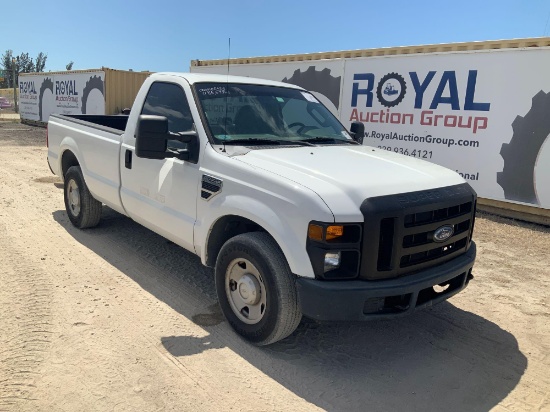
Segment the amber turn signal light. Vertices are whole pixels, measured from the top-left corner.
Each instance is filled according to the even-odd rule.
[[[308,238],[312,240],[319,241],[323,241],[323,227],[318,225],[312,224],[310,224],[308,228]]]

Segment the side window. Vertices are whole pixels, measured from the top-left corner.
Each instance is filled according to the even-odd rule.
[[[141,114],[163,116],[167,117],[168,121],[168,127],[170,132],[179,132],[191,130],[193,126],[193,120],[187,99],[185,93],[181,87],[171,83],[157,82],[152,84],[148,92]],[[183,149],[187,145],[176,140],[168,140],[168,146],[172,148]]]

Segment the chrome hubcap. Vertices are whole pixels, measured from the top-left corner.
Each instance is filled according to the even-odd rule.
[[[79,215],[80,211],[80,192],[77,184],[74,180],[70,180],[68,184],[67,193],[67,198],[70,212],[75,217]]]
[[[261,276],[258,270],[248,259],[234,259],[229,265],[226,272],[225,281],[225,288],[229,303],[236,316],[242,321],[248,324],[256,324],[262,319],[265,313],[266,305],[266,290]]]

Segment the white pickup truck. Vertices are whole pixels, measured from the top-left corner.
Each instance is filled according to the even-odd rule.
[[[73,225],[83,229],[99,225],[103,203],[201,257],[203,264],[215,268],[215,281],[220,308],[235,331],[256,345],[267,345],[291,335],[303,316],[319,320],[366,320],[403,315],[444,300],[464,289],[471,279],[476,250],[472,237],[477,195],[457,173],[428,162],[358,144],[364,136],[364,125],[355,121],[349,131],[308,91],[290,84],[240,77],[201,74],[159,73],[150,76],[143,85],[128,116],[51,115],[48,125],[48,162],[53,173],[63,178],[66,210]]]

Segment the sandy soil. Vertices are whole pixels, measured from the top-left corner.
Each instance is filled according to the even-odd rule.
[[[61,184],[47,169],[44,130],[16,124],[0,124],[0,411],[139,411],[183,410],[294,411],[321,409],[335,411],[429,411],[505,411],[550,410],[550,229],[483,214],[477,217],[475,235],[479,250],[474,280],[465,291],[447,302],[404,319],[358,324],[320,324],[304,321],[293,336],[268,348],[254,348],[235,335],[221,316],[216,304],[212,270],[202,267],[198,258],[106,207],[98,229],[78,231],[69,222],[64,209]]]

